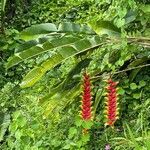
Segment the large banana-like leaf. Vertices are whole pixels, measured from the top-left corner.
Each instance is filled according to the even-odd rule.
[[[31,26],[32,27],[27,28],[20,33],[20,38],[27,41],[30,40],[35,39],[41,36],[43,36],[47,34],[51,34],[64,33],[73,33],[90,34],[95,34],[95,33],[91,28],[86,25],[81,25],[69,22],[65,22],[63,23],[62,23],[57,26],[55,24],[49,23],[40,24]]]
[[[59,91],[59,93],[63,93],[67,91],[67,92],[71,92],[74,87],[78,85],[81,80],[81,78],[79,77],[74,77],[75,75],[80,74],[80,73],[84,67],[85,69],[89,64],[91,60],[90,58],[84,58],[86,59],[82,60],[73,67],[72,69],[61,83],[58,84],[58,83],[52,87],[51,88],[50,94],[49,92],[47,95],[40,99],[40,102],[39,100],[40,105],[43,103],[48,100]]]
[[[20,38],[27,41],[30,40],[38,38],[39,36],[47,34],[53,32],[57,32],[57,28],[55,24],[49,23],[44,23],[42,24],[34,25],[28,28],[27,28],[20,33]]]
[[[79,38],[73,37],[62,37],[57,39],[51,40],[47,40],[47,41],[43,43],[38,41],[38,42],[35,40],[29,41],[26,43],[25,43],[19,47],[17,51],[21,51],[19,52],[14,54],[14,56],[13,56],[8,59],[8,64],[7,62],[6,67],[7,69],[27,59],[38,55],[54,49],[57,48],[68,45],[75,42],[75,41],[79,40]]]
[[[43,37],[41,38],[37,38],[39,39],[32,40],[25,42],[24,43],[19,45],[19,46],[15,48],[15,53],[17,53],[28,49],[39,44],[43,44],[45,42],[49,40],[49,37]]]
[[[76,55],[80,53],[97,47],[103,44],[101,38],[98,36],[94,36],[91,38],[87,38],[76,41],[74,43],[62,46],[63,47],[59,47],[56,49],[54,54],[39,66],[36,67],[29,72],[24,78],[21,84],[22,89],[23,88],[32,86],[35,83],[43,76],[46,72],[47,71],[54,67],[63,61],[68,58]],[[50,46],[51,48],[51,45]]]
[[[49,116],[53,118],[54,116],[54,119],[57,115],[58,114],[70,104],[74,101],[76,97],[80,95],[81,92],[80,87],[81,87],[79,83],[70,91],[71,90],[66,91],[59,93],[61,92],[57,92],[52,96],[48,98],[47,96],[47,100],[46,100],[41,104],[40,102],[40,107],[41,105],[44,109],[44,118],[47,118]],[[60,100],[61,98],[61,102]]]

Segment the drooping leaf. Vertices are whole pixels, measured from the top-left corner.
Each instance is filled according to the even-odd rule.
[[[27,28],[20,33],[20,38],[27,41],[30,40],[40,37],[42,35],[47,34],[53,32],[57,32],[57,28],[55,24],[49,23],[44,23],[42,24],[34,25],[28,28]]]
[[[80,92],[80,84],[76,85],[72,90],[62,92],[58,91],[54,94],[49,97],[47,95],[47,100],[45,96],[43,101],[42,99],[41,102],[42,100],[42,104],[40,101],[40,106],[41,106],[45,109],[44,113],[44,117],[48,117],[50,115],[51,117],[55,117],[56,114],[54,113],[58,113],[64,109],[74,101],[77,96],[79,96]]]
[[[41,104],[49,99],[56,93],[58,92],[60,93],[64,93],[69,90],[70,91],[72,91],[73,88],[78,85],[81,79],[79,78],[72,78],[76,75],[80,73],[82,69],[88,66],[91,60],[90,58],[85,58],[87,59],[82,60],[77,64],[74,66],[72,70],[71,70],[63,81],[57,85],[55,85],[51,88],[50,93],[46,95],[46,96],[41,99],[40,100],[40,104]]]
[[[79,39],[75,37],[62,37],[57,39],[51,40],[49,40],[45,42],[43,41],[45,43],[36,42],[35,40],[33,41],[28,42],[23,44],[24,45],[21,45],[17,51],[21,51],[19,52],[14,54],[14,56],[13,56],[8,59],[8,63],[6,64],[6,68],[8,69],[13,66],[27,59],[35,56],[46,52],[54,49],[57,48],[68,45],[72,43],[73,43]]]
[[[59,24],[58,31],[58,32],[69,33],[67,32],[71,33],[75,33],[90,34],[95,34],[95,33],[91,28],[86,25],[82,25],[74,23],[66,22]]]
[[[43,76],[46,72],[47,71],[51,69],[63,61],[68,58],[76,55],[82,52],[89,50],[93,48],[95,48],[101,45],[102,45],[101,38],[99,36],[95,36],[91,38],[88,38],[82,39],[73,43],[72,44],[63,46],[59,48],[57,48],[56,52],[48,59],[39,66],[29,72],[24,78],[21,84],[22,89],[23,88],[32,86],[35,83]]]
[[[20,38],[27,41],[30,40],[43,36],[47,35],[45,34],[49,34],[66,33],[71,33],[75,34],[73,33],[89,34],[95,34],[95,33],[91,28],[86,25],[81,25],[69,22],[66,22],[59,24],[58,27],[54,24],[50,23],[46,23],[30,26],[32,27],[27,28],[20,33]]]
[[[86,68],[89,64],[92,59],[88,58],[85,59],[80,61],[68,74],[62,86],[63,89],[69,89],[73,87],[75,83],[76,84],[79,82],[80,78],[76,77],[77,78],[73,78],[73,77],[81,72],[83,68]]]
[[[98,91],[96,93],[96,97],[94,103],[93,110],[93,114],[95,118],[96,111],[101,100],[104,89],[98,89]]]
[[[44,37],[34,40],[28,41],[24,43],[19,45],[15,50],[15,53],[17,53],[28,49],[32,47],[37,45],[38,44],[42,44],[48,40],[50,38],[46,37]]]

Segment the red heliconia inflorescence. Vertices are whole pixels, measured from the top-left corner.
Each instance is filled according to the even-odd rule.
[[[83,75],[84,80],[83,83],[84,81],[83,86],[83,90],[82,99],[81,112],[81,116],[83,120],[91,120],[92,116],[91,99],[92,101],[91,89],[90,80],[90,76],[85,72]]]
[[[108,125],[112,127],[114,126],[114,124],[118,118],[118,104],[117,99],[118,101],[117,89],[116,87],[118,83],[113,81],[111,80],[113,79],[110,79],[106,82],[108,83],[108,87],[105,89],[107,89],[106,100],[106,108],[105,113],[106,111],[106,117],[107,121],[106,121],[105,125]]]

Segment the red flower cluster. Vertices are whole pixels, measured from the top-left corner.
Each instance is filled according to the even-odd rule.
[[[106,102],[106,118],[107,120],[105,125],[113,126],[116,121],[118,118],[118,107],[117,109],[118,105],[117,100],[118,98],[116,86],[118,83],[113,81],[110,79],[108,81],[107,93]]]
[[[82,80],[84,80],[83,83],[84,81],[83,86],[83,90],[82,99],[82,103],[81,110],[82,108],[81,112],[81,116],[83,120],[91,120],[92,116],[91,99],[92,101],[91,91],[90,78],[88,74],[86,73],[83,74],[84,79]]]

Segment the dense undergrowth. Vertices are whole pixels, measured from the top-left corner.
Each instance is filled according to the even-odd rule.
[[[50,150],[68,149],[73,150],[103,150],[106,148],[113,150],[150,150],[150,145],[150,64],[150,27],[150,4],[149,0],[142,1],[136,0],[101,0],[80,0],[76,1],[72,0],[65,1],[65,0],[52,1],[44,0],[33,1],[7,0],[5,8],[5,16],[1,16],[2,22],[0,38],[0,116],[0,149],[5,150],[13,149],[20,150]],[[106,81],[111,78],[118,83],[117,87],[118,99],[119,117],[115,123],[114,127],[105,126],[105,102],[107,82]],[[83,121],[79,114],[81,110],[81,98],[83,87],[83,73],[86,69],[91,79],[92,109],[92,118],[88,121]],[[48,23],[54,23],[58,28],[58,23],[68,22],[68,28],[63,28],[61,34],[59,30],[52,35],[51,32],[44,33],[43,43],[36,36],[36,30],[32,30],[28,36],[28,30],[23,30],[33,24]],[[36,67],[40,68],[41,64],[45,62],[55,54],[62,51],[57,46],[59,43],[62,47],[65,42],[71,47],[70,41],[84,40],[85,44],[81,42],[72,47],[80,51],[74,53],[67,46],[62,53],[63,59],[57,63],[57,58],[53,66],[39,72],[34,72],[28,75],[29,71]],[[42,45],[48,37],[52,45],[55,45],[54,50],[46,51],[40,55],[37,53],[26,53],[20,54],[31,48],[36,51],[36,46],[41,44],[45,49],[51,45]],[[78,27],[75,31],[71,22],[89,25],[91,32],[88,28],[81,33]],[[100,37],[99,41],[103,43],[102,45],[97,45],[96,37]],[[89,43],[88,51],[81,47]],[[17,62],[18,53],[23,59]],[[36,78],[36,75],[41,76],[41,78]],[[44,28],[41,32],[45,31]]]

